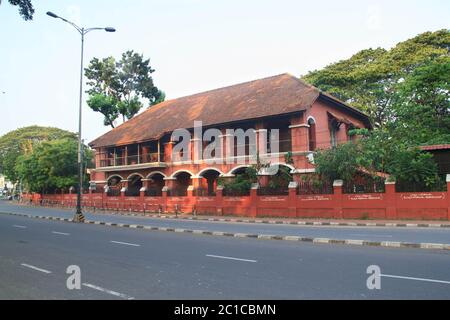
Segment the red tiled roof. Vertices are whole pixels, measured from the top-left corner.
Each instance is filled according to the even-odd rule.
[[[117,145],[122,145],[158,139],[165,134],[179,128],[192,128],[195,120],[202,121],[204,126],[258,118],[301,111],[311,106],[323,93],[316,88],[305,83],[299,79],[289,74],[280,75],[226,87],[163,102],[149,108],[140,114],[89,143],[91,147],[99,147]],[[367,121],[367,116],[355,109],[351,109]],[[335,100],[346,108],[352,108],[336,99]]]
[[[438,145],[430,145],[420,146],[419,149],[424,151],[441,150],[450,149],[450,144],[442,144]]]

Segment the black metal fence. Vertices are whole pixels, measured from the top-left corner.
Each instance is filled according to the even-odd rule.
[[[385,181],[382,179],[356,179],[349,181],[344,181],[343,188],[343,194],[358,194],[379,193],[385,193]]]
[[[216,196],[216,192],[208,189],[202,188],[198,188],[193,190],[193,195],[196,196]]]
[[[170,196],[177,197],[182,197],[187,196],[187,188],[172,188],[174,189],[169,189],[167,192],[167,196],[172,197]]]
[[[323,194],[333,194],[334,192],[333,187],[333,183],[330,181],[303,181],[298,183],[297,190],[297,194],[300,195]]]
[[[150,196],[155,197],[162,196],[162,189],[158,188],[150,188],[145,191],[145,196]]]
[[[397,181],[395,186],[396,188],[396,192],[436,192],[447,191],[447,185],[445,182],[437,183],[430,185],[428,185],[424,182],[407,182]]]
[[[249,196],[250,194],[250,190],[248,189],[249,190],[234,189],[230,189],[225,187],[223,190],[223,196],[231,196],[236,197],[245,196]]]
[[[140,190],[138,189],[131,189],[133,190],[127,189],[125,192],[125,196],[132,197],[136,197],[140,196]]]
[[[272,188],[274,187],[261,187],[257,189],[257,195],[262,196],[272,196],[270,195],[279,196],[285,196],[289,195],[289,189],[286,187]]]
[[[121,194],[121,190],[119,189],[112,189],[110,188],[107,192],[107,196],[120,196]]]

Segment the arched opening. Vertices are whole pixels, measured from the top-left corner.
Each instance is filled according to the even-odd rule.
[[[195,194],[199,196],[214,196],[216,192],[217,185],[218,179],[221,174],[219,170],[211,168],[212,169],[203,170],[203,171],[199,173],[199,176],[203,178],[201,178],[199,188],[195,189]]]
[[[309,145],[309,151],[315,151],[316,147],[316,124],[313,118],[309,118],[308,121],[309,129],[308,127]]]
[[[242,165],[232,169],[228,174],[232,176],[224,182],[223,196],[248,196],[250,193],[251,184],[255,182],[255,177],[254,170],[249,170],[250,166],[246,165]]]
[[[174,179],[173,187],[168,191],[168,195],[171,196],[187,196],[187,190],[190,185],[191,185],[192,181],[191,179],[192,175],[190,172],[184,171],[180,171],[180,172],[173,175],[176,179],[175,181]]]
[[[258,189],[258,195],[289,195],[289,182],[293,181],[293,177],[291,173],[292,167],[284,164],[277,164],[270,167],[268,171],[268,175],[262,177],[259,179],[264,180],[263,186]]]
[[[128,183],[127,190],[125,194],[127,196],[131,196],[135,197],[140,195],[140,189],[142,188],[143,184],[142,180],[142,176],[138,174],[134,174],[129,177],[128,178]]]
[[[165,183],[164,178],[166,177],[161,173],[153,173],[148,176],[148,186],[145,195],[148,196],[161,196],[162,194],[162,188],[164,187]]]
[[[122,181],[123,179],[122,177],[117,175],[112,175],[114,176],[109,177],[107,181],[108,188],[107,195],[108,196],[120,196],[120,193],[123,185]]]
[[[231,170],[230,170],[229,174],[235,175],[244,174],[245,174],[246,171],[249,166],[247,165],[244,165],[236,167]]]

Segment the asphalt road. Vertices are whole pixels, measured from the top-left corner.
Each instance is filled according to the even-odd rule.
[[[421,228],[377,227],[341,227],[313,226],[285,225],[276,225],[259,223],[255,223],[200,221],[195,221],[183,219],[167,219],[144,217],[122,216],[102,213],[98,214],[85,213],[86,218],[90,220],[97,220],[116,223],[149,225],[158,227],[181,228],[224,232],[245,233],[290,236],[298,236],[318,238],[347,239],[375,241],[393,241],[417,243],[433,243],[450,244],[450,228]],[[19,206],[9,202],[4,201],[0,201],[0,212],[9,212],[61,217],[69,218],[73,218],[73,210],[68,210],[43,207],[35,207]]]
[[[372,248],[335,245],[318,245],[280,241],[267,241],[184,234],[52,221],[5,215],[0,215],[0,299],[244,299],[450,299],[450,252],[438,250]],[[66,269],[70,264],[81,267],[81,290],[67,290],[66,285]],[[366,270],[369,265],[379,265],[382,273],[380,290],[368,290],[366,286],[367,275]]]

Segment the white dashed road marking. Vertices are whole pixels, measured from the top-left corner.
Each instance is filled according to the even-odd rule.
[[[13,227],[18,228],[25,229],[28,227],[21,225],[13,225]]]
[[[255,263],[258,261],[256,260],[245,259],[230,257],[225,256],[211,255],[207,254],[206,256],[208,257],[215,258],[223,259],[234,260],[238,261],[249,262]]]
[[[140,247],[140,244],[136,244],[124,242],[116,241],[109,241],[112,243],[120,244],[124,245],[133,246]]]
[[[417,281],[430,282],[446,284],[450,284],[450,281],[437,280],[433,279],[419,278],[402,276],[390,275],[385,274],[381,274],[382,277],[391,278],[401,279],[408,280],[413,280]]]
[[[114,296],[119,297],[123,299],[129,300],[133,300],[134,298],[125,294],[124,294],[114,291],[97,286],[92,284],[86,283],[82,283],[83,286],[88,287],[92,289],[100,291]]]
[[[63,235],[68,236],[70,235],[70,233],[66,233],[62,232],[52,231],[53,234]]]
[[[52,273],[53,272],[44,269],[33,266],[28,264],[22,263],[21,266],[35,270],[41,272],[48,274]]]

